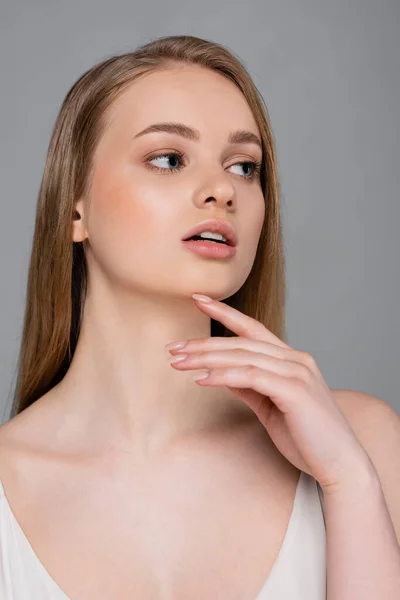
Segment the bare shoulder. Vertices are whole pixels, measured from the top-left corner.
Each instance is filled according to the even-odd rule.
[[[379,397],[363,392],[351,390],[331,390],[339,406],[373,463],[379,477],[387,505],[399,540],[400,540],[400,416],[391,405]]]
[[[400,416],[392,406],[383,399],[365,392],[353,390],[332,389],[335,399],[355,432],[363,444],[368,448],[375,453],[382,451],[384,460],[389,460],[395,457],[385,454],[385,445],[381,435],[388,436],[387,441],[389,444],[394,443],[400,444]]]
[[[385,478],[397,479],[397,486],[400,482],[400,416],[389,403],[380,398],[364,392],[349,390],[331,390],[338,404],[358,438],[374,463],[379,475]]]
[[[3,482],[16,481],[21,467],[26,464],[26,459],[29,454],[25,451],[29,447],[30,441],[30,436],[26,434],[28,433],[26,416],[21,413],[0,425],[0,478]]]
[[[0,425],[0,448],[4,447],[8,448],[18,442],[22,443],[25,441],[28,445],[34,429],[35,424],[37,421],[35,417],[37,411],[36,406],[32,405],[17,415],[6,421]]]
[[[60,421],[60,403],[58,399],[57,390],[54,388],[35,401],[21,412],[0,425],[0,443],[10,444],[18,442],[23,446],[24,442],[27,446],[35,442],[43,441],[50,438],[50,433]]]
[[[17,486],[18,482],[34,481],[35,472],[38,466],[43,462],[51,447],[52,431],[54,431],[55,421],[53,414],[46,407],[45,402],[40,399],[20,413],[0,425],[0,479]],[[35,458],[35,464],[32,463]]]

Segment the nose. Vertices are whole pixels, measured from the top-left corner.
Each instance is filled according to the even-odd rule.
[[[208,180],[197,192],[195,196],[195,203],[200,209],[204,204],[208,204],[212,203],[221,208],[227,208],[231,211],[236,208],[236,191],[231,181],[230,181],[225,177],[215,177],[212,181]]]

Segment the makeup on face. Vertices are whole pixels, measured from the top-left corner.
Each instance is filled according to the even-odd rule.
[[[184,241],[183,239],[182,244],[186,249],[195,253],[202,257],[206,257],[223,259],[232,258],[236,253],[236,247],[227,245],[223,242],[203,239],[195,239]]]

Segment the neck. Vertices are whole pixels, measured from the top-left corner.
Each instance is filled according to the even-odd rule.
[[[147,458],[165,449],[171,444],[187,436],[204,435],[218,428],[224,429],[234,421],[249,418],[250,409],[224,386],[199,387],[192,379],[195,370],[175,371],[168,362],[169,352],[164,346],[170,342],[210,336],[210,318],[197,309],[191,297],[143,293],[116,297],[104,290],[87,294],[78,343],[69,370],[58,386],[62,406],[68,411],[68,427],[80,432],[88,449],[96,452],[106,449],[127,451],[141,458]]]

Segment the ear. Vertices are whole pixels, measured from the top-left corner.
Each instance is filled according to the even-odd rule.
[[[72,240],[75,242],[81,242],[88,238],[88,233],[86,229],[84,224],[85,220],[85,203],[83,199],[80,199],[75,205],[72,226]]]

